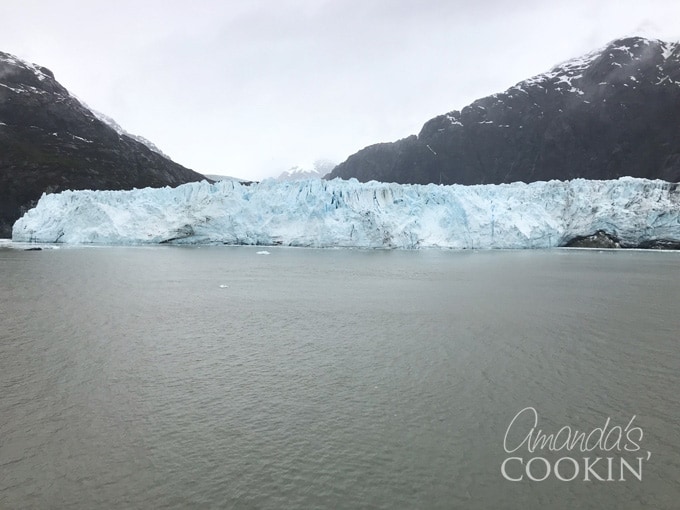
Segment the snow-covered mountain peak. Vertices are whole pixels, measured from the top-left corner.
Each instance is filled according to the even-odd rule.
[[[45,95],[50,93],[68,97],[68,92],[55,81],[52,71],[44,67],[23,60],[11,54],[0,51],[0,91],[4,91],[7,93],[25,96],[34,95]]]
[[[296,165],[285,171],[278,176],[276,180],[283,181],[293,181],[318,178],[322,178],[332,171],[336,164],[330,161],[322,158],[311,163],[307,163]]]
[[[84,101],[61,86],[55,81],[54,74],[47,68],[28,62],[8,53],[0,52],[0,87],[13,93],[26,95],[35,94],[41,95],[54,94],[56,100],[77,100],[83,108],[88,111],[97,119],[112,128],[120,136],[127,136],[141,143],[158,154],[168,157],[154,144],[144,137],[129,133],[110,117],[92,108]]]
[[[680,87],[680,43],[633,36],[614,40],[603,47],[555,65],[550,70],[521,81],[505,91],[475,101],[460,111],[452,111],[439,117],[448,121],[448,128],[461,128],[468,124],[485,124],[501,128],[516,128],[523,129],[524,125],[514,126],[507,118],[510,113],[520,111],[531,112],[532,120],[541,119],[552,113],[563,114],[578,104],[586,105],[596,101],[606,104],[608,95],[614,90],[619,90],[619,95],[645,88],[661,86]],[[436,155],[437,151],[428,145],[428,150]],[[638,100],[632,96],[625,100]]]
[[[527,86],[536,86],[541,87],[547,82],[565,83],[571,85],[572,80],[582,78],[584,71],[601,55],[601,51],[593,51],[577,58],[571,59],[555,66],[550,70],[525,80],[517,84],[513,87],[521,91]]]
[[[666,68],[670,64],[677,66],[680,54],[678,42],[668,42],[635,36],[614,40],[604,47],[558,64],[548,71],[523,81],[510,88],[522,91],[529,87],[543,88],[551,86],[564,91],[583,95],[583,91],[578,86],[581,80],[592,81],[596,80],[596,85],[603,86],[623,82],[627,80],[636,81],[645,68],[651,65],[657,65],[657,81],[667,79],[672,70]],[[669,84],[680,85],[680,80],[670,80]]]
[[[12,67],[16,70],[23,70],[32,73],[38,81],[42,81],[49,77],[50,78],[54,79],[53,72],[46,68],[23,60],[11,54],[0,51],[0,64],[4,64],[2,69],[0,69],[0,78],[12,72]]]

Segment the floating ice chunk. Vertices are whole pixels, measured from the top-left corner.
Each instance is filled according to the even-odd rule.
[[[2,238],[4,239],[0,239],[0,249],[8,249],[21,251],[34,250],[57,250],[62,248],[58,245],[37,243],[21,242],[17,242],[10,239],[6,239]]]

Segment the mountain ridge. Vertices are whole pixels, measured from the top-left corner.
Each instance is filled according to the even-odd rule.
[[[328,177],[416,184],[497,184],[517,181],[530,182],[555,179],[614,179],[625,176],[676,181],[680,179],[680,43],[630,37],[615,40],[601,49],[558,64],[548,71],[522,81],[502,92],[478,99],[460,110],[454,110],[427,120],[419,133],[397,141],[371,145],[357,152],[335,168]]]

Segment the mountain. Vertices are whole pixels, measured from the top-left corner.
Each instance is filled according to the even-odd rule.
[[[331,172],[336,165],[331,161],[323,159],[315,160],[312,165],[297,165],[284,172],[277,177],[277,180],[282,181],[291,181],[304,180],[312,178],[323,178]]]
[[[111,189],[116,190],[148,187],[174,186],[203,179],[201,175],[169,160],[154,147],[141,142],[125,132],[111,120],[89,109],[58,83],[49,69],[25,62],[9,54],[0,52],[0,237],[8,237],[14,222],[39,199],[43,192],[56,192],[67,189]]]
[[[127,191],[69,191],[45,196],[13,226],[13,240],[33,242],[136,244],[230,244],[328,247],[415,248],[439,247],[454,248],[546,248],[566,245],[680,248],[680,185],[658,180],[624,178],[609,181],[579,180],[473,186],[408,185],[389,183],[313,179],[295,182],[282,182],[269,179],[248,185],[232,181],[190,183],[176,188],[146,189]]]
[[[403,183],[481,184],[580,178],[595,179],[613,179],[624,176],[680,181],[680,44],[633,37],[614,41],[603,49],[558,65],[549,71],[519,83],[504,92],[480,99],[458,111],[453,111],[429,120],[418,134],[395,142],[372,145],[351,156],[335,168],[328,178],[340,177]]]

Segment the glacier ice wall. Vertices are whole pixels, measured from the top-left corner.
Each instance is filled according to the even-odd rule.
[[[379,247],[402,248],[440,247],[457,248],[543,248],[563,245],[570,239],[603,230],[631,246],[657,239],[680,241],[680,190],[677,184],[632,178],[608,181],[579,180],[468,186],[408,185],[350,180],[282,182],[267,180],[258,184],[246,185],[231,181],[190,183],[176,188],[142,189],[127,191],[70,191],[42,196],[38,204],[15,223],[12,240],[36,242],[129,244],[148,243],[197,244],[204,243],[325,247]]]

